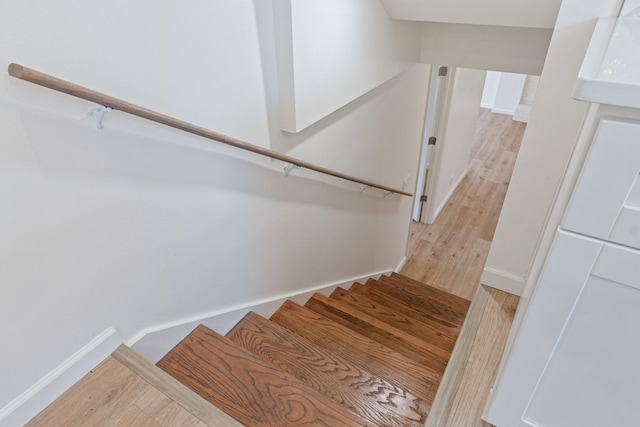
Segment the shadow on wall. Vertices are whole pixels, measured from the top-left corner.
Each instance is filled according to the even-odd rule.
[[[174,141],[146,137],[118,129],[123,121],[111,116],[112,123],[105,123],[105,129],[97,131],[89,120],[74,123],[64,116],[59,118],[31,111],[23,111],[20,118],[31,148],[42,171],[54,181],[81,177],[85,180],[96,179],[190,187],[201,187],[213,190],[248,194],[281,202],[318,205],[354,212],[371,213],[378,209],[383,192],[371,189],[360,194],[358,184],[303,169],[293,171],[289,177],[285,177],[281,169],[284,163],[213,142],[166,128],[168,133],[177,137]],[[394,203],[383,203],[394,211],[399,207]],[[400,196],[389,195],[387,201],[397,200]],[[244,155],[247,159],[235,157]]]

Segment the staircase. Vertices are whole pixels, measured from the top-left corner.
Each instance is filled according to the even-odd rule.
[[[469,306],[468,301],[394,273],[363,285],[355,283],[349,290],[338,288],[328,297],[316,293],[303,307],[288,300],[268,319],[250,312],[224,337],[201,325],[158,362],[160,368],[244,425],[259,426],[321,425],[326,426],[423,426]]]

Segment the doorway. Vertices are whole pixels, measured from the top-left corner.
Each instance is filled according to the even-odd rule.
[[[497,103],[505,94],[500,81],[505,73],[497,74],[458,68],[449,74],[443,113],[440,117],[440,138],[433,152],[425,174],[425,188],[429,189],[428,181],[436,176],[431,185],[440,193],[433,193],[435,202],[432,207],[435,216],[429,221],[414,221],[412,225],[406,263],[401,272],[418,280],[433,284],[464,298],[471,299],[479,282],[509,183],[526,124],[514,115],[524,97],[528,103],[534,92],[536,79],[529,79],[525,76],[518,77],[521,83],[510,115]],[[513,75],[507,75],[503,83],[510,81]],[[471,94],[460,96],[465,91]],[[425,125],[425,136],[429,132]],[[459,139],[450,144],[452,138]]]

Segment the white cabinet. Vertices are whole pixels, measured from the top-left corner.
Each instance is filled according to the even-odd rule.
[[[534,426],[561,427],[640,426],[640,334],[638,330],[640,323],[640,251],[604,243],[594,266],[582,279],[567,286],[575,285],[579,289],[562,330],[551,352],[524,414],[524,420]],[[563,253],[561,248],[553,255],[561,259],[574,257],[572,252]],[[567,239],[580,240],[579,236],[567,235]]]
[[[556,233],[554,241],[505,361],[486,413],[488,421],[499,427],[640,427],[640,81],[640,64],[637,47],[640,43],[640,19],[612,19],[598,21],[574,89],[574,98],[601,105],[592,105],[554,209],[564,210],[564,219],[549,226]],[[573,193],[569,202],[564,195]]]
[[[499,384],[494,392],[493,403],[500,405],[501,410],[490,421],[499,427],[563,427],[640,426],[640,249],[640,183],[640,122],[605,118],[599,123],[588,155],[562,222],[506,364]]]
[[[587,161],[566,214],[563,225],[564,229],[634,247],[640,249],[640,185],[639,181],[640,171],[640,125],[635,122],[608,119],[604,119],[600,123]]]

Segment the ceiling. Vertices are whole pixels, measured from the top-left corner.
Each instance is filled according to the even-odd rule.
[[[556,18],[562,0],[380,0],[390,17],[394,19],[405,20],[484,25],[536,28],[554,28]]]

